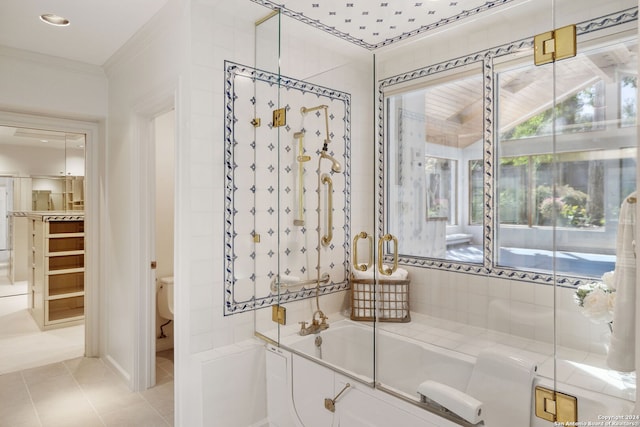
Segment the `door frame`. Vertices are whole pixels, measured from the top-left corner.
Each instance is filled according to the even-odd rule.
[[[156,95],[142,102],[135,107],[135,147],[133,151],[134,158],[132,164],[137,165],[137,171],[134,175],[134,179],[137,183],[140,193],[137,216],[137,226],[139,236],[134,253],[138,255],[134,265],[137,282],[145,285],[137,288],[136,292],[137,308],[138,308],[136,337],[134,347],[134,370],[132,378],[132,386],[135,391],[140,391],[153,387],[156,380],[155,376],[156,366],[155,356],[156,348],[156,294],[155,271],[150,267],[155,255],[155,220],[148,220],[155,217],[155,137],[154,124],[157,117],[176,108],[176,89],[167,87],[165,91],[158,91]],[[177,125],[173,136],[177,143]]]
[[[31,114],[0,111],[0,125],[6,126],[43,129],[69,133],[81,133],[86,135],[85,148],[85,240],[86,247],[85,262],[85,335],[84,339],[85,357],[98,357],[101,352],[100,340],[101,332],[104,323],[101,318],[99,306],[102,292],[100,284],[104,282],[104,268],[101,268],[100,254],[105,252],[101,249],[104,243],[100,237],[103,233],[101,217],[105,205],[100,203],[99,179],[101,167],[104,162],[104,132],[104,123],[100,121],[86,121],[69,119],[50,116],[40,116]]]

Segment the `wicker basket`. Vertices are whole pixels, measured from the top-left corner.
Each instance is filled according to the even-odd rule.
[[[410,322],[409,295],[409,288],[410,280],[390,280],[380,279],[375,282],[371,279],[351,279],[351,319],[358,321],[406,322]],[[376,309],[378,315],[376,320]],[[377,298],[376,295],[376,286],[377,288]]]

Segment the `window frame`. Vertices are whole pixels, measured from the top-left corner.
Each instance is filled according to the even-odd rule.
[[[379,119],[377,168],[379,172],[386,171],[385,159],[386,137],[387,97],[406,90],[461,73],[470,65],[480,64],[483,72],[484,106],[485,123],[483,134],[484,198],[482,247],[484,251],[483,262],[479,264],[469,263],[439,258],[431,258],[403,255],[397,260],[400,264],[444,270],[498,277],[544,284],[554,284],[573,287],[593,280],[593,278],[559,274],[553,271],[534,271],[497,265],[497,233],[500,226],[497,217],[497,210],[493,205],[496,199],[497,187],[495,179],[497,168],[497,125],[495,128],[497,103],[496,93],[498,70],[510,66],[518,61],[531,60],[512,53],[533,48],[533,38],[512,42],[466,56],[435,64],[404,74],[388,77],[377,82],[378,97],[380,101],[377,105]],[[632,25],[621,27],[612,25],[595,30],[593,23],[598,23],[598,19],[578,24],[578,39],[581,50],[599,44],[601,39],[607,44],[614,38],[621,41],[637,36],[637,31]],[[382,184],[378,186],[377,202],[379,206],[379,212],[386,212],[385,204],[387,187],[384,176],[379,174],[378,178]],[[636,22],[636,17],[622,11],[610,16],[616,16],[618,24]],[[386,227],[386,216],[381,214],[378,218],[378,231],[381,236]],[[392,261],[392,254],[384,254],[384,260]],[[602,32],[606,33],[606,37],[601,37]],[[575,133],[567,137],[576,137]],[[469,199],[472,194],[469,187]],[[595,31],[602,31],[594,35]]]

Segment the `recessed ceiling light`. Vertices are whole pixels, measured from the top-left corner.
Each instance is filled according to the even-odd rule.
[[[67,26],[71,23],[70,22],[69,20],[61,16],[54,14],[43,14],[39,17],[43,22],[56,26]]]

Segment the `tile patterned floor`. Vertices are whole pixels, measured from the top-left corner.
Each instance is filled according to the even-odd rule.
[[[157,353],[156,364],[157,386],[139,393],[129,391],[126,385],[102,360],[93,358],[77,358],[40,367],[0,375],[0,426],[31,427],[82,427],[103,426],[160,427],[173,426],[174,410],[173,391],[173,355],[172,350]]]
[[[123,381],[100,359],[82,357],[84,350],[84,325],[76,326],[41,332],[27,310],[26,283],[10,284],[0,265],[0,427],[90,427],[94,426],[141,427],[165,427],[174,425],[174,411],[173,350],[156,353],[156,386],[141,393],[131,392]]]

